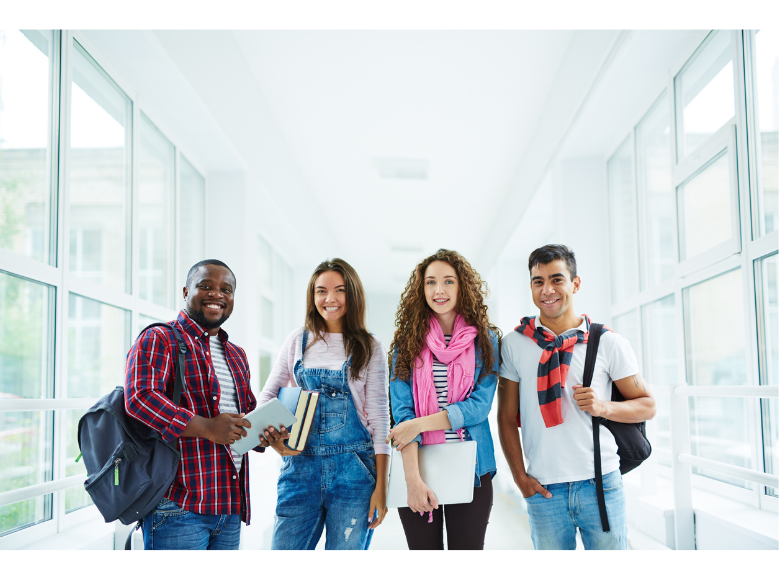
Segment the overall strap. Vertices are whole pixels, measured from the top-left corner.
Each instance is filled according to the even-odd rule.
[[[610,528],[606,509],[602,478],[600,443],[599,438],[601,417],[592,417],[594,457],[595,479],[596,490],[600,516],[602,527],[604,532],[609,532]],[[585,362],[583,378],[583,387],[590,387],[596,362],[600,338],[603,331],[603,325],[598,323],[591,323],[589,329],[588,345]]]
[[[304,382],[300,383],[297,375],[299,367],[303,367],[303,360],[304,352],[307,346],[308,332],[306,326],[303,330],[302,342],[300,346],[299,355],[297,360],[294,366],[293,375],[296,385],[304,389],[305,387]]]

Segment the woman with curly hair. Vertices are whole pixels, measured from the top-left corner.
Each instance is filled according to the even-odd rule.
[[[401,451],[408,493],[408,508],[398,510],[410,550],[443,549],[444,514],[449,549],[482,549],[493,499],[492,478],[496,472],[493,444],[488,419],[498,380],[500,330],[489,322],[484,298],[487,293],[486,284],[463,256],[454,251],[441,249],[418,265],[409,278],[396,313],[396,331],[392,342],[390,391],[392,414],[395,424],[385,440]],[[418,466],[418,445],[474,440],[477,444],[477,458],[473,502],[464,504],[439,505],[434,493],[421,479]]]
[[[275,365],[261,393],[259,402],[263,403],[277,396],[280,387],[294,385],[320,393],[310,433],[303,451],[290,450],[281,438],[269,437],[266,431],[261,446],[270,446],[284,458],[278,483],[272,549],[315,549],[325,527],[326,533],[325,549],[360,550],[369,548],[373,531],[383,520],[387,512],[388,462],[391,449],[384,441],[389,425],[386,354],[382,343],[365,329],[365,301],[363,287],[356,271],[344,260],[336,258],[319,264],[311,276],[307,290],[305,326],[294,330],[284,342]]]

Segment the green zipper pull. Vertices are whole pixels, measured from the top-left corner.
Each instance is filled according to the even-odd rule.
[[[79,462],[82,456],[82,455],[81,451],[80,453],[77,457],[75,461],[77,463]]]
[[[121,459],[116,459],[114,463],[115,465],[115,480],[114,485],[117,486],[119,485],[119,471],[118,467],[120,462],[121,462]]]

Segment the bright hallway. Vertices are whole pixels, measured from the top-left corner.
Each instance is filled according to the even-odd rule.
[[[221,30],[80,28],[28,29],[21,25],[0,32],[0,549],[121,549],[128,526],[104,522],[82,486],[87,476],[76,437],[78,418],[99,398],[124,382],[125,356],[141,329],[153,322],[173,320],[183,305],[182,290],[189,267],[204,258],[220,258],[236,273],[236,307],[224,328],[248,356],[253,394],[259,396],[288,334],[303,325],[307,284],[316,265],[327,258],[342,257],[359,272],[366,296],[368,329],[390,347],[399,299],[416,264],[440,248],[458,250],[487,282],[489,318],[508,337],[523,317],[539,313],[531,297],[527,255],[542,245],[559,242],[574,249],[582,282],[576,308],[628,339],[657,404],[657,416],[646,425],[653,456],[624,477],[630,549],[779,550],[779,32],[762,27],[737,29],[367,30],[359,29]],[[497,468],[486,549],[532,549],[526,507],[499,446],[495,404],[489,417]],[[253,519],[242,531],[241,549],[270,548],[280,457],[250,453]],[[391,509],[370,550],[407,548],[396,511]]]

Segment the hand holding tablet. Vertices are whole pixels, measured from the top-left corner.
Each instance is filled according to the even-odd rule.
[[[243,417],[251,423],[251,427],[246,436],[236,441],[231,446],[237,453],[244,454],[260,444],[259,435],[263,434],[270,426],[279,431],[283,427],[290,428],[297,420],[291,412],[276,398],[275,398],[259,406],[253,411]]]

